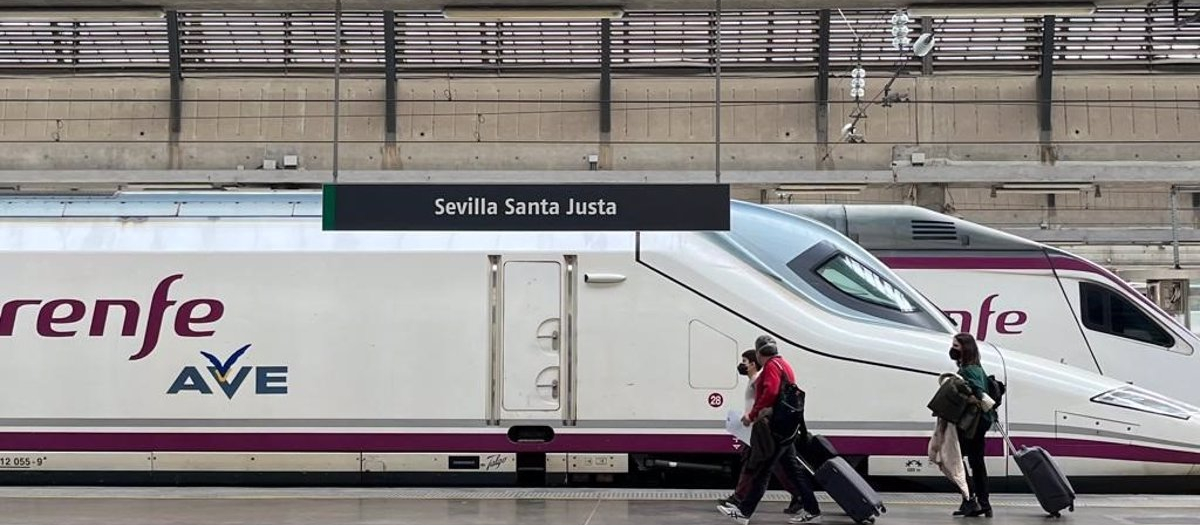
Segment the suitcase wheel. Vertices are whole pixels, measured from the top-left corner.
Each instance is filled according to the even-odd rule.
[[[1057,512],[1050,513],[1050,517],[1055,518],[1061,518],[1061,516],[1060,512],[1056,511]]]
[[[1076,511],[1075,510],[1075,507],[1073,503],[1069,506],[1069,511],[1072,512]]]
[[[873,525],[875,522],[875,517],[870,517],[862,520],[860,520],[856,522],[860,525]]]
[[[887,511],[886,507],[885,505],[881,505],[879,510],[880,510],[881,513],[886,513]]]

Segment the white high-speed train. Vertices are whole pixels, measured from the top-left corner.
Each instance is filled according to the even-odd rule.
[[[953,317],[962,330],[1011,349],[1035,355],[1139,385],[1194,405],[1200,405],[1200,338],[1119,277],[1086,259],[1050,246],[916,206],[882,205],[781,205],[774,208],[821,221],[856,241]]]
[[[926,407],[938,374],[953,369],[947,355],[954,328],[940,311],[861,247],[816,221],[750,204],[732,201],[729,232],[557,233],[326,232],[321,230],[319,194],[128,194],[110,198],[10,198],[0,202],[0,342],[6,364],[6,394],[0,397],[0,476],[31,481],[57,475],[176,481],[198,473],[226,481],[236,474],[327,475],[362,482],[376,476],[463,475],[496,476],[502,482],[572,473],[634,474],[661,459],[723,462],[733,454],[733,439],[722,429],[727,410],[740,408],[744,383],[735,370],[739,355],[759,334],[773,334],[808,394],[808,420],[870,475],[939,476],[924,458],[934,421]],[[1009,385],[1002,416],[1018,443],[1044,445],[1076,478],[1137,476],[1195,480],[1200,472],[1200,412],[1184,403],[1078,368],[982,344],[984,366]],[[995,438],[989,444],[994,475],[1020,476]]]

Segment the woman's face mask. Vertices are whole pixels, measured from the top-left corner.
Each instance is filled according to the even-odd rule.
[[[952,347],[949,352],[949,356],[953,361],[957,362],[961,360],[961,350],[956,348]]]
[[[737,369],[739,374],[744,376],[748,376],[748,368],[747,364],[743,363],[742,363],[738,365]]]

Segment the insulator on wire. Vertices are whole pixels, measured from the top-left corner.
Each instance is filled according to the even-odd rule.
[[[911,20],[906,11],[901,10],[892,15],[890,33],[893,37],[891,42],[893,49],[901,50],[909,44],[908,36],[910,32],[908,25]]]
[[[857,66],[851,71],[850,86],[850,96],[856,99],[859,99],[865,96],[866,76],[865,70],[861,66]]]

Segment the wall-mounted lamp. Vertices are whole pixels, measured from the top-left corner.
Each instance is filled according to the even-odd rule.
[[[788,195],[827,195],[831,194],[852,195],[861,193],[867,186],[866,184],[852,184],[834,183],[832,184],[784,184],[780,185],[776,188],[777,193]]]
[[[536,21],[620,19],[624,16],[624,10],[619,7],[606,7],[602,6],[586,7],[496,7],[448,6],[442,9],[442,16],[447,19],[459,19],[477,21]]]
[[[1039,194],[1037,195],[1080,193],[1090,191],[1095,189],[1095,185],[1091,183],[1007,183],[1000,186],[991,188],[993,196],[1000,194]]]

